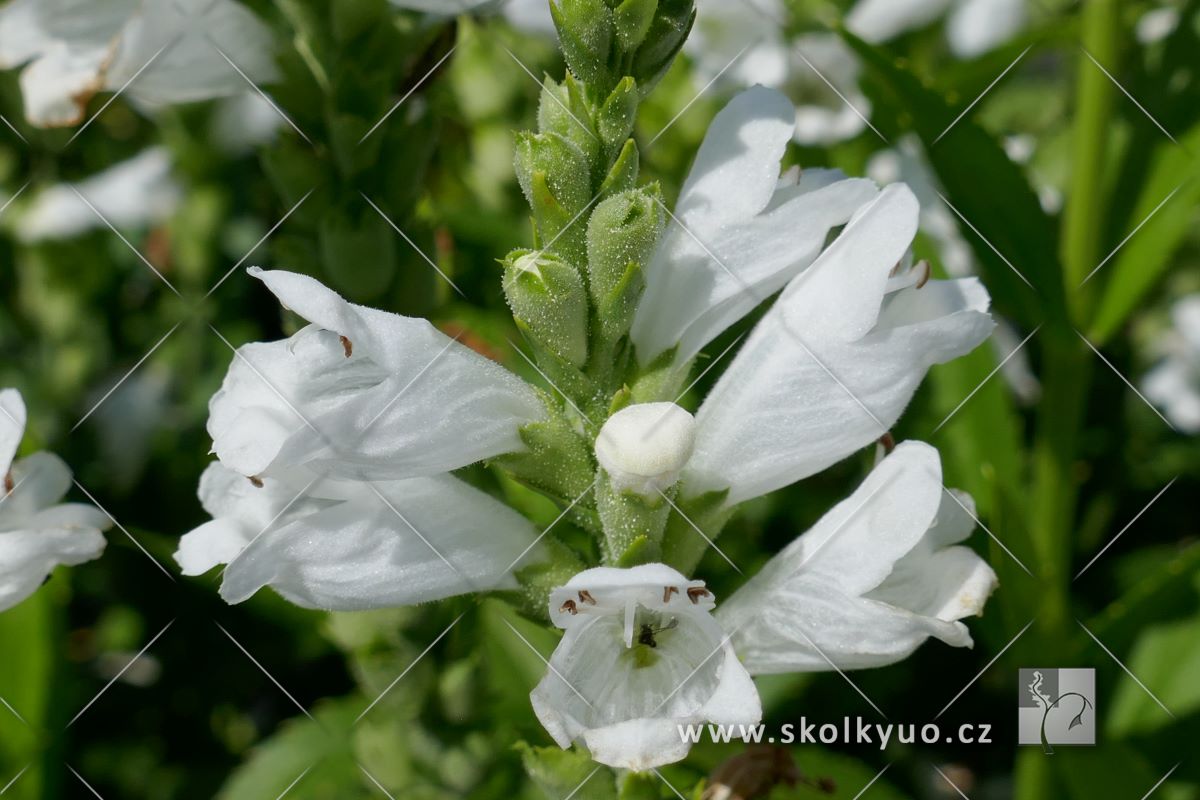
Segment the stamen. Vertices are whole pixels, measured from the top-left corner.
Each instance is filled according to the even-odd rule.
[[[559,610],[561,612],[566,612],[572,615],[576,615],[578,611],[576,604],[574,600],[569,599],[564,601]]]
[[[11,470],[5,474],[4,483],[5,494],[11,494],[15,488],[15,482]]]
[[[633,646],[633,633],[636,609],[637,604],[635,599],[630,598],[626,601],[624,625],[624,639],[626,647],[629,648]]]
[[[264,484],[263,480],[258,476],[249,476],[248,479],[252,485],[258,488],[263,488]]]
[[[896,441],[892,433],[889,431],[883,434],[878,441],[886,453],[890,454],[896,448]]]
[[[588,590],[582,590],[578,592],[579,601],[592,605],[596,605],[597,602]]]
[[[711,592],[702,587],[689,587],[687,590],[687,595],[690,601],[694,604],[698,604],[700,599],[701,598],[711,596]]]
[[[672,586],[665,586],[663,593],[663,602],[664,604],[668,603],[672,594],[678,594],[679,590],[678,587]]]
[[[350,339],[343,335],[339,336],[339,338],[344,350],[345,357],[350,358],[353,351],[353,345]]]
[[[921,270],[921,275],[914,287],[919,290],[927,283],[931,276],[931,268],[929,262],[923,259],[918,263],[914,269]]]

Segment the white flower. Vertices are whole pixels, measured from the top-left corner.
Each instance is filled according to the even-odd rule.
[[[961,356],[985,340],[992,330],[988,294],[978,279],[928,280],[928,267],[920,264],[903,271],[918,222],[918,204],[911,191],[901,184],[888,187],[856,213],[836,240],[803,273],[793,279],[747,339],[698,412],[695,451],[684,472],[684,493],[729,489],[727,503],[739,503],[807,477],[877,439],[897,421],[930,366]],[[672,298],[670,312],[679,314],[684,298]],[[647,299],[657,277],[650,272]]]
[[[601,428],[595,443],[595,454],[598,462],[608,475],[614,488],[619,491],[632,491],[650,499],[657,500],[658,494],[673,485],[693,452],[695,436],[694,417],[672,402],[632,404],[612,415]]]
[[[1026,0],[898,0],[858,0],[844,21],[848,29],[870,42],[883,42],[930,24],[948,12],[946,35],[952,51],[961,58],[978,56],[1008,41],[1025,26],[1027,19]]]
[[[200,575],[219,564],[226,564],[220,594],[229,603],[240,603],[268,584],[289,601],[305,607],[347,611],[411,605],[465,593],[517,587],[509,569],[531,548],[537,534],[530,523],[505,505],[449,474],[372,483],[322,480],[309,485],[272,477],[252,481],[216,462],[201,476],[199,497],[213,519],[182,537],[175,557],[185,575]]]
[[[443,473],[501,454],[524,449],[517,429],[546,415],[536,392],[516,376],[437,330],[430,322],[351,304],[313,278],[289,272],[251,269],[249,274],[262,280],[287,308],[313,323],[287,340],[249,344],[239,349],[220,390],[211,399],[208,426],[217,456],[226,467],[252,478],[303,468],[312,474],[364,480],[399,479]]]
[[[683,759],[690,748],[677,726],[705,722],[754,725],[761,719],[761,706],[755,686],[711,613],[715,600],[701,581],[690,581],[675,570],[658,563],[624,569],[603,567],[583,571],[550,595],[551,620],[566,632],[549,661],[549,670],[530,696],[536,715],[553,739],[564,749],[580,738],[596,761],[614,767],[643,770]]]
[[[270,32],[251,12],[233,0],[112,0],[84,3],[75,0],[11,0],[0,9],[0,69],[27,64],[20,77],[26,116],[32,124],[43,127],[75,125],[82,121],[88,100],[97,92],[121,90],[134,104],[153,106],[202,100],[246,91],[246,80],[225,59],[225,55],[255,83],[275,79]]]
[[[16,222],[18,237],[27,242],[67,238],[104,225],[106,220],[119,228],[151,225],[169,218],[176,210],[182,198],[182,188],[172,175],[169,155],[164,148],[152,147],[132,158],[108,168],[74,185],[58,184],[41,190]]]
[[[66,494],[72,483],[70,470],[57,456],[41,451],[18,461],[13,461],[25,427],[26,409],[21,396],[15,389],[0,390],[0,514],[0,612],[11,608],[32,594],[59,564],[75,565],[97,558],[104,549],[105,540],[101,532],[111,524],[106,514],[89,505],[57,502]]]
[[[713,120],[678,199],[673,217],[646,271],[647,285],[630,333],[642,365],[677,345],[676,361],[687,362],[712,339],[811,264],[821,250],[831,229],[847,222],[855,210],[874,197],[877,191],[872,181],[846,178],[836,171],[814,170],[781,176],[780,163],[795,126],[794,109],[785,97],[772,90],[757,86],[739,94]]]
[[[537,394],[517,377],[436,330],[429,322],[350,304],[312,278],[292,273],[251,269],[286,306],[313,323],[285,341],[249,344],[239,348],[222,387],[210,402],[209,428],[220,463],[210,466],[200,482],[200,500],[215,519],[183,537],[176,557],[186,574],[201,574],[219,563],[228,563],[221,592],[228,602],[240,602],[267,584],[298,605],[345,610],[407,605],[463,593],[516,586],[509,572],[534,544],[536,532],[522,516],[447,473],[495,455],[523,450],[518,428],[546,414]]]
[[[840,669],[876,667],[903,660],[931,635],[953,646],[971,646],[972,640],[962,618],[979,614],[997,579],[990,567],[969,548],[958,545],[974,527],[971,497],[959,492],[953,497],[943,490],[937,450],[920,442],[903,442],[873,470],[858,489],[770,561],[716,611],[717,619],[733,639],[737,654],[752,674],[830,669],[830,661]]]
[[[1142,388],[1146,397],[1159,408],[1174,426],[1185,433],[1200,433],[1200,294],[1193,294],[1178,300],[1170,311],[1174,327],[1158,342],[1158,348],[1164,356],[1163,360],[1146,374],[1142,381]]]

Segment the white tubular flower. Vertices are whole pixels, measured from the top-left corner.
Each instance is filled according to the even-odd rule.
[[[696,448],[684,475],[687,493],[729,488],[728,503],[737,503],[769,492],[819,471],[877,439],[897,421],[930,366],[964,355],[987,338],[992,329],[988,293],[977,279],[928,281],[928,265],[919,264],[898,275],[917,228],[918,203],[905,185],[891,185],[857,213],[837,239],[810,268],[792,282],[754,330],[698,411]]]
[[[450,475],[377,482],[322,481],[305,486],[270,477],[253,482],[215,462],[202,475],[198,496],[213,519],[183,537],[175,556],[185,575],[200,575],[219,564],[227,564],[220,592],[227,603],[240,603],[268,584],[287,600],[304,607],[348,611],[411,605],[465,593],[517,587],[510,570],[532,548],[537,533],[527,520],[500,502]]]
[[[1178,299],[1171,311],[1173,327],[1158,343],[1158,348],[1164,356],[1163,360],[1146,374],[1142,381],[1142,388],[1145,395],[1177,429],[1190,434],[1200,433],[1200,293]]]
[[[32,125],[46,127],[75,125],[82,121],[88,100],[98,91],[122,89],[134,104],[149,106],[197,101],[246,91],[246,80],[223,58],[222,53],[255,83],[275,79],[270,32],[251,12],[233,0],[109,0],[83,3],[78,0],[12,0],[0,9],[0,68],[11,68],[28,63],[20,77],[26,116]]]
[[[601,428],[595,443],[595,456],[617,491],[632,491],[652,500],[675,483],[692,453],[695,439],[695,425],[693,415],[669,401],[629,405],[610,417]]]
[[[947,13],[946,34],[951,50],[960,58],[969,58],[981,55],[1007,41],[1020,32],[1027,22],[1026,0],[922,0],[858,0],[845,19],[846,27],[866,40],[877,43],[889,40],[909,31],[925,27]]]
[[[0,566],[0,612],[9,609],[31,595],[58,565],[76,565],[99,557],[106,545],[101,531],[109,527],[110,520],[104,513],[90,505],[57,502],[67,493],[72,483],[70,470],[56,455],[40,452],[15,462],[14,458],[25,428],[26,410],[21,394],[12,388],[0,391]]]
[[[715,600],[701,581],[691,581],[664,564],[650,564],[626,569],[602,567],[583,571],[551,594],[550,611],[553,622],[566,632],[549,661],[549,671],[530,695],[536,715],[553,739],[564,749],[580,738],[596,761],[613,767],[643,770],[683,759],[690,748],[677,726],[705,722],[754,725],[761,719],[761,705],[755,686],[711,612]]]
[[[922,442],[903,442],[872,471],[859,488],[770,561],[720,608],[715,617],[732,636],[738,655],[752,674],[820,670],[869,668],[894,663],[908,656],[929,636],[953,646],[972,646],[971,636],[961,619],[979,614],[997,579],[990,567],[969,548],[957,545],[972,531],[971,498],[963,493],[950,497],[943,492],[938,451]]]
[[[781,180],[780,163],[795,126],[795,111],[787,99],[773,90],[757,87],[741,92],[714,118],[679,197],[673,217],[646,271],[646,289],[630,332],[643,365],[677,345],[677,360],[688,361],[708,342],[807,267],[819,254],[831,229],[844,223],[878,191],[870,180],[846,179],[831,170],[812,170]]]
[[[306,467],[312,474],[361,480],[393,480],[447,472],[490,457],[524,449],[517,429],[544,416],[546,412],[535,391],[507,370],[439,332],[430,322],[351,304],[309,276],[252,268],[249,273],[263,281],[285,306],[313,323],[287,340],[241,346],[220,389],[211,400],[208,427],[217,456],[226,467],[252,478]]]
[[[722,0],[696,0],[696,23],[684,46],[684,51],[694,61],[697,81],[702,85],[722,77],[741,86],[762,85],[779,89],[787,80],[791,66],[787,42],[781,32],[780,21],[786,17],[786,10],[778,0],[748,0],[735,4]]]
[[[18,237],[27,242],[68,238],[106,224],[103,218],[120,228],[151,225],[169,218],[177,209],[182,198],[182,188],[172,175],[169,155],[164,148],[152,147],[132,158],[100,172],[75,185],[59,184],[40,191],[20,217],[17,226]]]

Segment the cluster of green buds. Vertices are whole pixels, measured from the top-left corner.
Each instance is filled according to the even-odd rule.
[[[657,185],[638,186],[639,150],[632,136],[639,104],[667,70],[687,37],[695,16],[692,0],[552,0],[551,9],[569,70],[560,82],[547,77],[542,88],[536,130],[516,134],[515,171],[532,213],[534,248],[513,251],[504,260],[504,292],[517,324],[536,353],[538,367],[565,397],[548,400],[552,419],[523,429],[528,452],[507,458],[505,465],[520,479],[568,503],[594,487],[592,496],[579,503],[573,517],[599,537],[607,564],[635,564],[658,558],[668,509],[667,495],[647,497],[612,484],[593,458],[596,439],[605,420],[628,404],[638,369],[628,335],[645,285],[644,272],[665,225],[666,212]]]

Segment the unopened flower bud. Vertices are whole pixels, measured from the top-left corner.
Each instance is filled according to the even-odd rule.
[[[588,350],[588,302],[582,278],[576,269],[555,255],[541,251],[514,251],[506,260],[503,288],[514,317],[538,344],[556,356],[578,367],[586,362]]]
[[[645,285],[643,270],[651,257],[663,225],[663,212],[654,195],[648,190],[632,190],[614,195],[599,204],[589,220],[587,236],[589,287],[599,323],[605,336],[615,340],[628,331]]]
[[[655,499],[662,492],[674,485],[692,453],[695,440],[695,420],[689,412],[670,402],[655,402],[628,406],[610,417],[601,429],[595,444],[595,456],[616,490],[633,492],[649,499]]]

